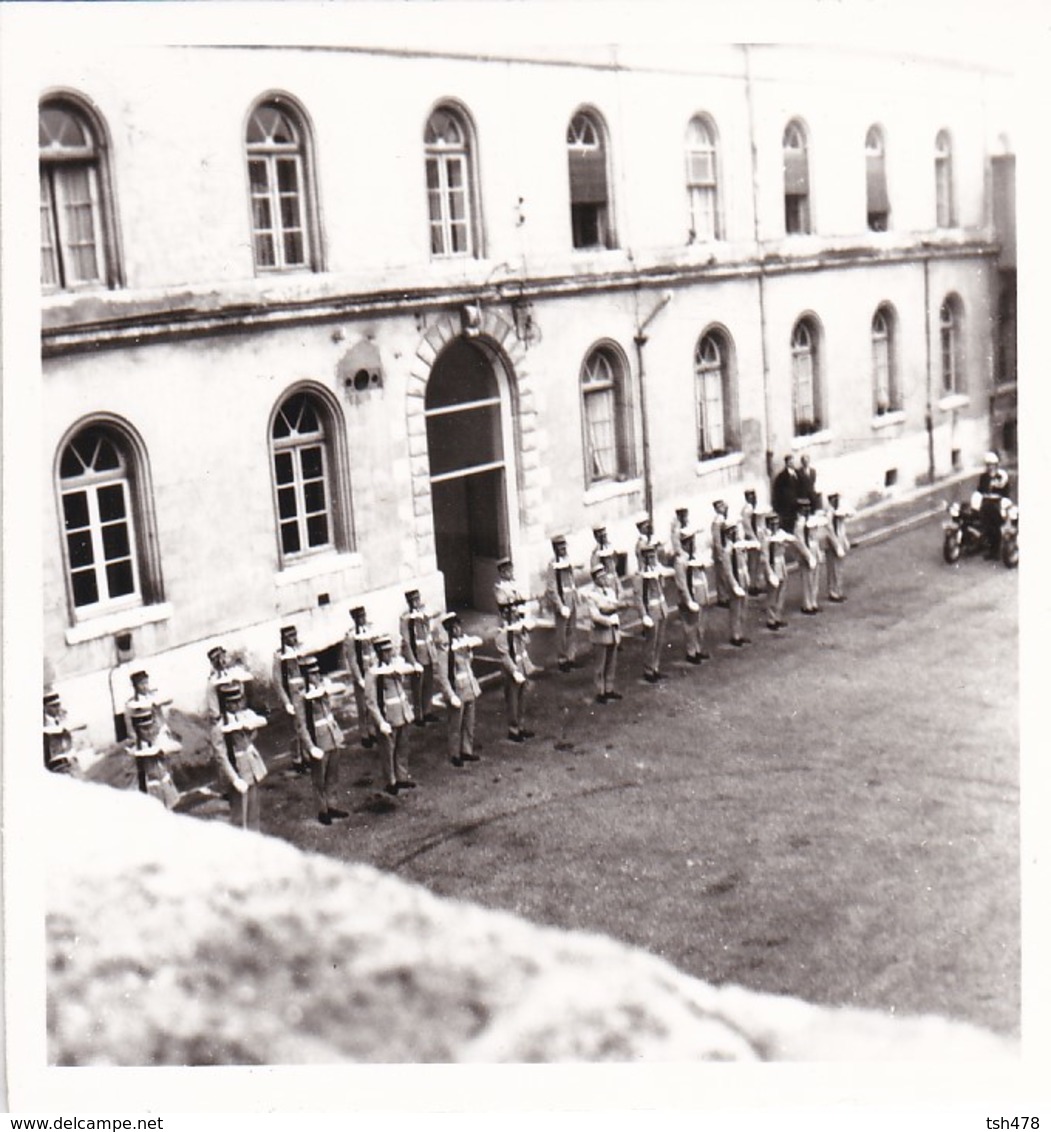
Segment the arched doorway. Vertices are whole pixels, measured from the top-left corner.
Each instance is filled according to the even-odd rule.
[[[492,611],[496,561],[511,551],[508,526],[505,418],[501,387],[491,361],[481,348],[462,338],[449,343],[434,363],[426,389],[425,410],[437,566],[444,576],[447,608]]]

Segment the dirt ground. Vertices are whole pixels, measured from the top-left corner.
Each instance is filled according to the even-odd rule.
[[[530,724],[538,736],[522,746],[506,742],[500,691],[486,692],[478,710],[478,762],[456,770],[444,757],[444,723],[412,730],[410,764],[420,788],[392,799],[381,793],[378,759],[349,732],[338,802],[351,816],[327,828],[318,824],[309,780],[292,775],[279,755],[263,794],[263,829],[309,850],[374,865],[442,894],[505,909],[545,924],[602,932],[652,951],[699,978],[828,1003],[849,1003],[903,1013],[933,1012],[1017,1035],[1020,1009],[1019,925],[1017,573],[978,559],[943,565],[938,522],[930,520],[913,531],[855,550],[847,566],[848,602],[810,618],[799,614],[798,577],[791,580],[788,629],[768,632],[753,598],[748,648],[729,647],[726,610],[709,610],[709,663],[685,665],[678,623],[670,625],[665,681],[655,686],[642,681],[642,642],[630,639],[622,652],[620,703],[594,704],[589,657],[570,675],[550,670],[534,682]],[[225,803],[213,801],[198,812],[221,820]]]

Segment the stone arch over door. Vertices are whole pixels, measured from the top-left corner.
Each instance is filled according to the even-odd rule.
[[[427,438],[426,393],[432,370],[445,348],[455,341],[465,340],[478,349],[490,361],[502,398],[502,412],[506,415],[508,444],[505,453],[507,473],[507,498],[510,553],[517,557],[520,547],[539,537],[548,523],[541,471],[541,431],[539,425],[538,391],[526,365],[526,351],[516,335],[513,322],[498,310],[483,307],[476,333],[464,336],[459,311],[440,314],[428,325],[418,344],[408,385],[406,415],[413,503],[412,548],[418,574],[436,569],[436,549],[430,463]]]

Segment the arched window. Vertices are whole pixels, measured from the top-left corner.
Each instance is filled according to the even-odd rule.
[[[952,142],[948,131],[942,130],[937,134],[935,148],[936,227],[953,227],[955,223],[952,158]]]
[[[698,341],[694,358],[698,415],[698,460],[705,460],[721,456],[739,449],[734,408],[735,401],[731,371],[731,346],[725,335],[718,331],[709,331]]]
[[[68,592],[75,619],[161,600],[159,566],[153,554],[157,542],[151,528],[152,517],[144,464],[129,434],[111,422],[93,421],[76,430],[61,449],[58,468],[58,485],[64,537],[64,552]]]
[[[896,359],[896,324],[893,309],[883,304],[875,312],[871,326],[872,362],[874,413],[878,416],[902,410]]]
[[[803,318],[796,323],[791,336],[792,382],[794,435],[798,437],[813,434],[825,427],[821,403],[821,387],[817,327],[810,318]]]
[[[462,114],[446,105],[434,110],[427,122],[424,135],[431,254],[435,256],[472,256],[476,254],[476,223],[472,185],[471,141],[467,122]]]
[[[56,290],[95,286],[116,286],[120,282],[117,258],[115,217],[105,144],[105,134],[100,120],[71,98],[59,97],[42,102],[39,111],[39,149],[42,287]]]
[[[715,240],[721,238],[718,192],[718,167],[715,129],[711,122],[703,116],[696,116],[689,122],[686,144],[686,178],[690,212],[690,242]]]
[[[607,149],[604,126],[596,114],[590,111],[578,111],[569,124],[566,135],[569,169],[573,248],[610,248],[615,246],[611,217]]]
[[[256,270],[266,272],[318,268],[319,240],[313,199],[309,139],[304,117],[288,98],[273,97],[256,104],[249,117],[246,132],[246,155],[250,198],[254,261]]]
[[[879,126],[871,126],[867,132],[865,141],[866,169],[867,224],[871,231],[884,231],[888,230],[890,209],[887,188],[885,161],[885,148],[883,134]]]
[[[786,234],[804,234],[812,231],[807,137],[802,124],[793,120],[785,128],[783,140],[785,228]]]
[[[957,295],[951,294],[943,302],[940,309],[940,331],[942,390],[944,396],[965,393],[964,366],[962,339],[962,305]]]
[[[588,485],[604,481],[628,479],[635,474],[630,401],[628,395],[626,366],[618,352],[608,347],[598,347],[587,356],[581,374],[584,431],[585,477]]]
[[[281,555],[284,561],[318,551],[349,548],[349,517],[343,513],[342,501],[350,496],[344,479],[344,462],[339,421],[334,409],[320,395],[300,389],[287,396],[278,407],[271,425],[271,449],[276,512]]]

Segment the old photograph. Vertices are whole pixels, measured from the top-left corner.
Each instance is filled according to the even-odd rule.
[[[977,8],[914,37],[714,35],[694,8],[630,5],[601,26],[600,5],[362,4],[3,5],[5,843],[8,1013],[34,1037],[6,1046],[9,1095],[63,1112],[95,1070],[114,1083],[106,1107],[181,1112],[198,1069],[265,1069],[233,1103],[247,1110],[407,1103],[362,1066],[607,1066],[606,1105],[652,1096],[637,1069],[747,1063],[839,1064],[865,1104],[880,1092],[848,1067],[874,1064],[962,1105],[991,1077],[1009,1089],[1027,1064],[1022,930],[1019,343],[1016,161],[1025,162],[1021,66],[999,37],[976,42]],[[356,1098],[311,1099],[295,1070],[339,1066],[365,1082]],[[492,1107],[530,1108],[544,1086],[509,1084]],[[415,1104],[457,1109],[460,1086],[432,1083]]]

